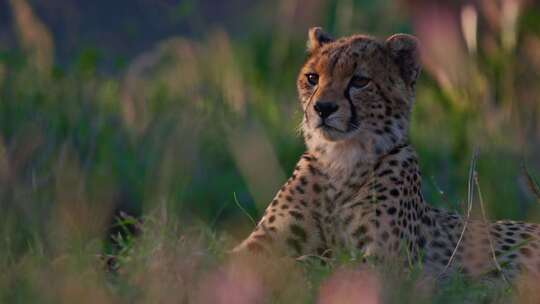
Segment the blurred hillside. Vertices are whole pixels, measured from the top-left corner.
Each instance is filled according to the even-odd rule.
[[[46,261],[61,261],[57,285],[63,286],[82,269],[92,269],[84,258],[97,253],[112,253],[110,229],[130,235],[116,224],[114,216],[123,211],[141,218],[158,216],[159,220],[151,253],[173,245],[193,255],[194,261],[200,262],[200,252],[223,252],[229,244],[203,242],[216,238],[240,239],[253,225],[247,215],[257,218],[290,172],[305,147],[297,131],[301,116],[296,98],[295,79],[305,56],[305,42],[309,26],[320,25],[337,37],[360,32],[383,38],[399,31],[415,34],[422,41],[424,70],[419,81],[410,139],[419,152],[423,171],[425,196],[431,204],[461,211],[466,192],[468,165],[474,148],[480,148],[478,175],[490,220],[504,218],[540,221],[540,208],[523,167],[537,180],[540,173],[540,3],[533,1],[503,0],[451,1],[284,0],[278,1],[109,1],[11,0],[0,2],[0,211],[0,268],[10,270],[0,277],[0,299],[29,299],[47,290],[44,278],[55,266]],[[204,235],[186,247],[170,241],[172,236],[160,229],[173,227],[170,231],[191,234],[193,227],[204,227]],[[176,265],[183,271],[200,273],[185,265]],[[188,274],[186,282],[199,282]],[[156,271],[157,282],[163,273]]]
[[[140,0],[134,1],[90,1],[35,0],[27,2],[32,6],[33,12],[51,32],[55,40],[56,54],[55,59],[58,64],[67,64],[82,52],[88,49],[97,50],[103,57],[127,61],[162,39],[176,35],[192,37],[201,37],[209,28],[224,28],[229,32],[240,33],[254,28],[246,28],[244,23],[249,11],[253,11],[263,1],[247,1],[239,0],[223,2],[219,1]],[[13,25],[8,1],[1,1],[0,6],[0,44],[2,49],[6,50],[17,46],[16,29]]]

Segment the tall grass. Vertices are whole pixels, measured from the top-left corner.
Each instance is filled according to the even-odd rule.
[[[425,70],[419,82],[411,132],[423,169],[425,197],[433,204],[458,209],[466,195],[468,161],[473,147],[481,148],[477,168],[489,219],[509,218],[538,221],[538,209],[529,179],[539,171],[540,111],[539,100],[540,6],[531,2],[507,1],[479,1],[476,6],[436,5],[421,1],[309,1],[279,1],[276,8],[261,3],[252,15],[254,30],[244,35],[232,35],[220,29],[207,29],[200,40],[172,36],[132,59],[118,75],[100,72],[100,57],[90,50],[73,59],[72,65],[54,66],[54,39],[26,1],[9,1],[21,48],[0,53],[0,270],[0,303],[43,302],[254,303],[264,302],[289,303],[346,303],[360,299],[399,303],[485,301],[521,301],[532,294],[526,285],[512,290],[492,288],[457,277],[438,288],[423,279],[416,268],[358,266],[357,257],[346,254],[322,267],[318,262],[260,261],[230,258],[225,252],[253,226],[241,209],[256,218],[289,173],[304,147],[296,131],[300,118],[295,92],[295,76],[304,58],[305,36],[309,25],[322,25],[337,36],[361,31],[382,36],[405,30],[417,34],[423,43]],[[114,255],[120,275],[106,274],[97,255]],[[128,217],[117,218],[120,210],[143,219],[143,224]],[[530,174],[524,174],[520,166],[524,159]]]

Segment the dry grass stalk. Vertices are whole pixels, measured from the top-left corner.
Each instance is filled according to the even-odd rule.
[[[489,228],[486,232],[490,247],[490,252],[492,256],[495,266],[497,270],[501,275],[506,284],[510,284],[508,280],[504,274],[501,266],[498,262],[496,256],[492,238],[490,233],[489,232]],[[478,194],[481,212],[482,214],[482,218],[484,223],[488,224],[487,218],[483,202],[482,192],[481,191],[478,179],[478,176],[475,171],[474,177],[474,181],[478,190]]]
[[[440,195],[444,202],[448,207],[452,207],[453,205],[450,200],[448,196],[444,190],[439,186],[434,177],[435,176],[431,176],[430,180],[432,184],[435,188],[438,194]]]
[[[448,261],[443,270],[439,275],[438,278],[440,278],[447,272],[453,261],[464,236],[469,222],[472,209],[474,194],[474,178],[476,170],[476,165],[479,153],[477,148],[475,148],[471,161],[469,171],[468,183],[467,208],[467,212],[465,220],[464,218],[463,228],[461,232],[460,236],[452,253]]]
[[[536,199],[540,204],[540,186],[537,181],[531,173],[526,166],[524,160],[521,165],[522,167],[523,172],[526,178],[527,184],[530,190],[536,198]]]

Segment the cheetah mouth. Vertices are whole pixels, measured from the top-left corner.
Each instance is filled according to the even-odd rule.
[[[344,131],[338,128],[332,126],[324,122],[321,122],[317,127],[316,125],[316,129],[319,129],[323,131],[333,131],[341,133],[346,133],[346,131]]]
[[[335,127],[324,122],[322,122],[316,126],[315,129],[319,131],[320,133],[326,140],[331,141],[338,141],[346,138],[349,132],[348,130],[343,130],[337,127]]]
[[[355,123],[354,124],[350,122],[345,126],[341,127],[335,126],[327,121],[319,121],[312,130],[320,134],[322,138],[330,142],[335,142],[347,140],[357,137],[359,128],[360,130],[359,124]]]
[[[357,124],[353,124],[351,123],[348,125],[346,130],[333,126],[329,124],[324,121],[322,121],[314,128],[324,132],[335,132],[343,134],[347,134],[352,133],[358,129],[358,125]]]

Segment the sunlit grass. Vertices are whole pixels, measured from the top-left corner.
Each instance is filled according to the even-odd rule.
[[[489,219],[506,218],[539,221],[535,192],[538,188],[540,116],[538,74],[540,70],[539,7],[506,7],[510,12],[467,7],[454,14],[438,15],[425,6],[412,9],[407,23],[398,6],[385,0],[371,5],[360,1],[313,1],[305,17],[295,3],[281,0],[275,26],[239,38],[219,30],[210,30],[199,40],[171,36],[128,62],[118,74],[100,72],[100,60],[94,51],[84,52],[68,66],[53,67],[54,47],[50,34],[25,1],[10,1],[21,47],[0,54],[0,302],[88,303],[314,303],[357,303],[359,299],[395,303],[521,302],[535,292],[525,281],[514,288],[500,288],[485,282],[471,281],[457,274],[439,286],[422,276],[421,266],[385,265],[375,262],[361,263],[361,253],[345,252],[324,264],[317,258],[300,261],[231,256],[227,252],[251,229],[255,220],[289,173],[303,150],[302,140],[296,131],[301,115],[296,101],[295,76],[305,56],[305,29],[296,24],[314,17],[336,35],[365,31],[385,35],[405,29],[414,30],[426,47],[425,70],[418,84],[416,103],[412,118],[411,141],[418,150],[423,171],[425,196],[431,204],[459,210],[467,192],[467,175],[471,151],[480,148],[477,168]],[[112,259],[116,273],[107,273],[101,255]],[[480,32],[480,22],[491,24]],[[130,215],[118,217],[120,210]],[[520,165],[525,161],[527,175]],[[431,27],[434,19],[442,21]]]

